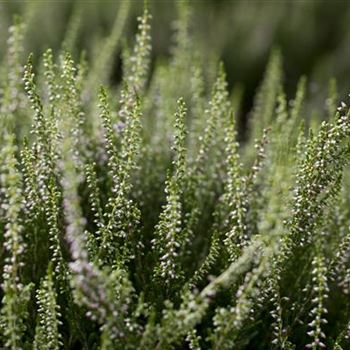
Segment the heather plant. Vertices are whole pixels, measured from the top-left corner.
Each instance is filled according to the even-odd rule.
[[[169,60],[152,59],[151,12],[147,4],[139,17],[134,41],[122,40],[133,2],[125,1],[120,6],[110,35],[96,47],[93,55],[80,54],[75,46],[82,19],[79,7],[75,8],[59,50],[46,49],[40,58],[27,52],[24,45],[25,33],[31,21],[16,17],[8,32],[7,52],[1,65],[0,114],[0,349],[131,349],[288,349],[348,349],[350,345],[350,213],[349,208],[350,110],[346,102],[340,102],[336,79],[330,79],[326,104],[310,116],[307,78],[301,77],[291,98],[283,78],[283,52],[273,50],[249,115],[249,127],[243,138],[240,134],[241,89],[229,87],[224,64],[216,54],[207,57],[192,31],[193,9],[189,1],[179,2]],[[121,82],[113,85],[109,80],[116,51],[121,54],[122,66]]]

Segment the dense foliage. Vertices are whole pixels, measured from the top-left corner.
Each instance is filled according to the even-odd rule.
[[[346,103],[338,103],[335,80],[331,84],[325,120],[321,121],[321,112],[307,119],[304,108],[308,85],[305,77],[301,77],[292,100],[288,100],[284,88],[282,56],[278,50],[273,50],[249,117],[249,138],[239,145],[236,122],[241,100],[241,89],[228,90],[224,65],[214,56],[207,65],[189,30],[192,12],[188,2],[179,2],[171,59],[151,64],[151,15],[146,4],[138,22],[137,32],[133,44],[122,43],[122,35],[129,11],[129,2],[122,2],[110,36],[101,43],[94,59],[87,59],[83,53],[76,62],[72,54],[79,26],[74,17],[59,51],[47,49],[42,57],[24,56],[24,37],[27,25],[26,19],[15,18],[8,35],[7,54],[1,66],[0,125],[0,256],[1,280],[0,347],[6,349],[220,349],[348,349],[350,345],[350,212],[349,207],[350,113]],[[122,47],[123,81],[117,87],[108,83],[114,55]]]

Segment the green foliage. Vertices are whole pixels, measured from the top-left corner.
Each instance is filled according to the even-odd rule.
[[[350,334],[350,214],[349,205],[350,109],[343,101],[337,109],[338,94],[336,80],[330,80],[328,100],[308,119],[309,90],[305,77],[301,77],[293,99],[289,99],[283,79],[281,53],[274,50],[251,112],[248,137],[243,142],[237,126],[242,89],[235,87],[230,93],[223,63],[214,57],[208,66],[202,63],[208,58],[191,31],[194,11],[189,1],[177,3],[178,17],[170,59],[152,62],[150,13],[146,3],[138,24],[133,50],[123,43],[123,81],[115,86],[108,81],[114,57],[119,48],[131,5],[130,1],[121,3],[112,32],[96,49],[97,56],[79,56],[75,46],[81,22],[81,12],[76,8],[59,53],[47,48],[41,59],[30,54],[26,64],[22,62],[26,26],[17,18],[11,26],[0,96],[0,257],[1,279],[0,348],[5,349],[192,349],[348,349]],[[325,105],[327,116],[321,115]]]
[[[47,275],[42,281],[39,289],[37,293],[38,317],[33,348],[38,350],[43,349],[48,349],[57,350],[64,344],[60,341],[61,335],[58,329],[61,323],[59,319],[61,317],[59,305],[56,303],[57,295],[55,291],[52,273],[52,266],[49,264]]]
[[[169,286],[177,280],[182,279],[182,270],[179,261],[179,256],[185,241],[184,233],[182,229],[182,199],[184,191],[184,177],[186,169],[186,151],[184,147],[185,143],[185,129],[184,120],[186,116],[186,108],[182,98],[178,102],[178,108],[176,115],[175,127],[176,131],[173,149],[175,156],[173,163],[173,175],[168,177],[165,190],[166,196],[166,202],[160,215],[153,242],[153,248],[156,255],[159,255],[159,265],[155,269],[155,277],[161,278],[166,286]]]

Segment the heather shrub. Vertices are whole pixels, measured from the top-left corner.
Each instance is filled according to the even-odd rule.
[[[146,2],[139,17],[136,34],[130,43],[122,40],[131,5],[127,1],[120,5],[110,36],[97,45],[95,55],[88,57],[75,51],[81,17],[75,12],[59,50],[47,49],[39,58],[25,50],[25,38],[30,16],[16,17],[8,31],[7,52],[1,65],[0,124],[0,348],[5,349],[273,349],[348,349],[350,345],[350,213],[349,209],[350,111],[346,103],[338,100],[336,79],[330,80],[326,111],[321,108],[308,116],[308,80],[301,76],[291,99],[286,92],[283,69],[283,52],[273,49],[250,112],[246,138],[240,137],[237,118],[241,109],[242,90],[228,87],[225,66],[217,55],[206,57],[191,30],[193,11],[190,2],[179,2],[169,60],[152,60],[152,16]],[[121,51],[123,77],[118,85],[109,81],[115,53]]]

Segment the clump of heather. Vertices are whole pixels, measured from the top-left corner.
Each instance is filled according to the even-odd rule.
[[[179,2],[170,60],[152,62],[151,17],[147,2],[139,18],[135,39],[129,43],[122,40],[131,7],[128,0],[120,5],[111,33],[93,56],[77,55],[75,47],[81,19],[78,9],[74,13],[59,51],[48,49],[38,58],[25,51],[24,40],[29,21],[16,17],[8,32],[7,52],[1,65],[0,124],[0,349],[117,349],[217,349],[348,349],[350,345],[350,213],[349,206],[350,110],[346,102],[339,102],[336,81],[331,79],[325,110],[307,116],[308,80],[301,76],[292,99],[286,94],[283,73],[283,54],[277,50],[273,51],[250,113],[248,134],[240,138],[237,119],[240,113],[241,90],[228,88],[224,64],[215,56],[208,66],[191,30],[193,11],[189,2]],[[122,58],[122,81],[116,86],[109,83],[114,57],[119,52]]]

